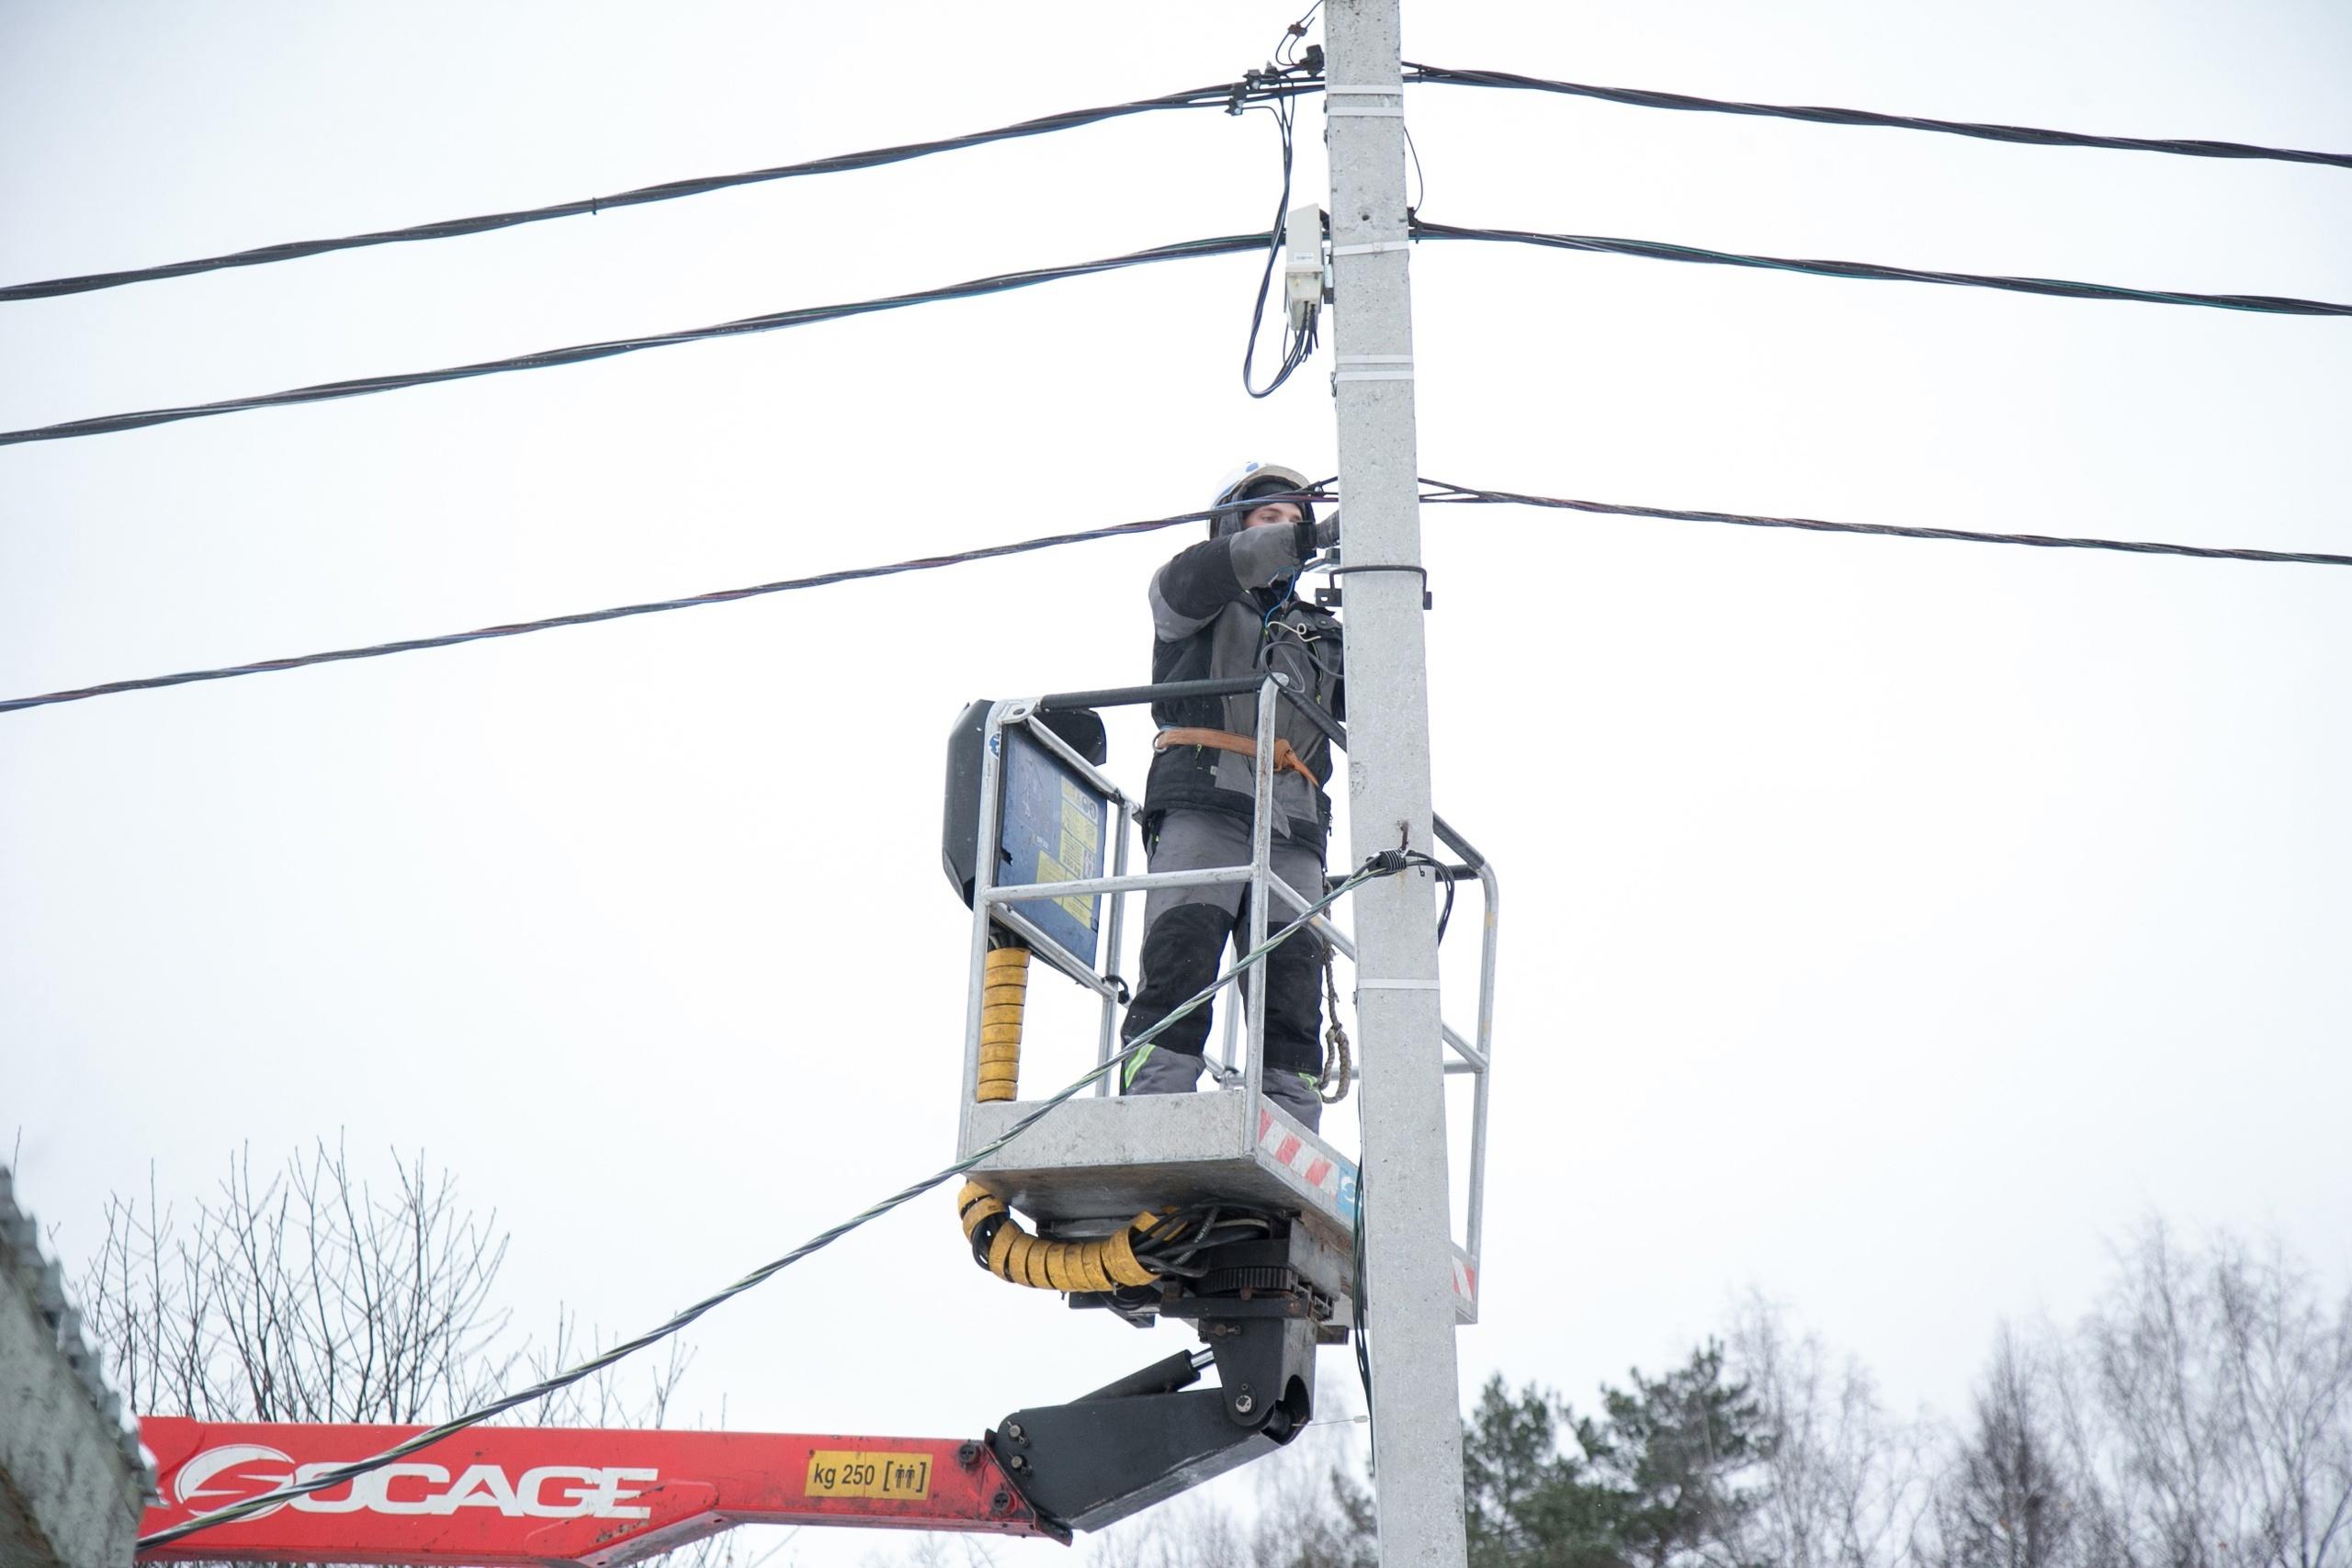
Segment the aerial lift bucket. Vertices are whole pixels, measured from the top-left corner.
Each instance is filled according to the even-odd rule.
[[[1058,972],[1099,999],[1095,1064],[1116,1055],[1125,898],[1149,887],[1246,881],[1256,922],[1251,942],[1263,940],[1266,913],[1285,923],[1325,890],[1288,888],[1268,864],[1275,705],[1294,703],[1343,748],[1345,730],[1328,715],[1270,678],[1144,686],[969,705],[951,736],[943,852],[949,879],[974,911],[958,1155],[982,1156],[1038,1109],[1018,1098],[1018,1042],[1026,971],[1041,966]],[[1229,1008],[1227,1055],[1214,1093],[1117,1097],[1106,1073],[1091,1097],[1072,1099],[975,1165],[973,1181],[1035,1224],[1039,1236],[1080,1242],[1110,1234],[1148,1212],[1207,1205],[1273,1216],[1283,1268],[1302,1292],[1301,1311],[1325,1343],[1344,1339],[1352,1313],[1361,1185],[1355,1162],[1261,1093],[1263,1019],[1251,1014],[1238,1062]],[[1253,691],[1260,695],[1252,864],[1205,872],[1136,874],[1129,871],[1129,830],[1141,829],[1142,807],[1106,773],[1102,708]],[[1466,1234],[1453,1248],[1453,1288],[1460,1322],[1476,1321],[1498,885],[1487,861],[1440,818],[1437,838],[1459,861],[1435,869],[1449,880],[1476,880],[1484,899],[1476,1021],[1469,1036],[1443,1025],[1446,1072],[1472,1077]],[[1107,1305],[1127,1316],[1193,1315],[1193,1287],[1163,1280],[1157,1292],[1069,1289],[1063,1278],[1020,1280],[1063,1290],[1077,1305]],[[1354,947],[1335,920],[1318,916],[1314,932],[1351,960]]]

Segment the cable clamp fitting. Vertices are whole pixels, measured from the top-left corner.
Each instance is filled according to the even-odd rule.
[[[1426,568],[1419,565],[1397,563],[1369,563],[1365,564],[1344,564],[1329,568],[1329,575],[1335,579],[1350,573],[1365,572],[1412,572],[1421,580],[1423,610],[1433,610],[1433,595],[1428,588],[1429,575]],[[1336,586],[1317,588],[1316,602],[1327,609],[1340,607],[1342,603],[1341,590]],[[1401,854],[1401,851],[1388,853]]]

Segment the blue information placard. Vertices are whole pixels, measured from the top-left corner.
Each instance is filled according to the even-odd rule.
[[[995,880],[1000,886],[1043,885],[1103,876],[1111,812],[1111,803],[1069,766],[1031,738],[1023,728],[1002,730],[1001,854]],[[1102,899],[1099,895],[1018,900],[1013,907],[1047,936],[1092,967],[1096,962]]]

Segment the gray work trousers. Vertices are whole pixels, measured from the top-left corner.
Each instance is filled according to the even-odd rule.
[[[1237,956],[1249,949],[1249,888],[1245,883],[1152,890],[1147,897],[1140,978],[1122,1027],[1122,1040],[1132,1040],[1207,985],[1220,971],[1229,943]],[[1265,999],[1263,1093],[1312,1131],[1319,1122],[1322,942],[1310,931],[1301,931],[1275,950],[1242,981],[1253,1009]],[[1147,849],[1151,872],[1187,871],[1250,863],[1250,825],[1235,817],[1210,811],[1173,810],[1161,814]],[[1206,1004],[1162,1031],[1122,1072],[1123,1094],[1186,1093],[1198,1085],[1213,1009]],[[1324,893],[1324,864],[1319,846],[1303,846],[1278,835],[1272,840],[1271,869],[1310,901]],[[1267,913],[1270,934],[1297,917],[1278,897]]]

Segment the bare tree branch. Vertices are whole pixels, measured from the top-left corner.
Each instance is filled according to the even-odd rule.
[[[454,1174],[431,1168],[423,1153],[391,1156],[395,1180],[382,1197],[355,1170],[345,1145],[320,1141],[265,1177],[244,1146],[233,1151],[215,1190],[184,1228],[161,1197],[152,1168],[145,1201],[112,1196],[105,1206],[103,1235],[78,1283],[88,1323],[135,1410],[217,1421],[419,1423],[451,1416],[501,1391],[526,1355],[541,1370],[565,1359],[578,1332],[571,1314],[560,1314],[555,1345],[542,1356],[516,1339],[494,1293],[507,1243],[495,1220],[463,1205]],[[635,1369],[650,1392],[632,1398],[610,1372],[596,1382],[596,1425],[658,1425],[669,1413],[690,1357],[673,1339],[668,1362]],[[714,1537],[669,1556],[673,1568],[716,1568],[737,1560],[731,1542]]]

